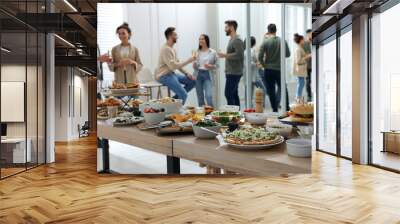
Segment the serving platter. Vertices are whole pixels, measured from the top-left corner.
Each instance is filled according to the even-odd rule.
[[[313,125],[313,122],[304,122],[296,121],[292,121],[290,117],[285,117],[287,118],[279,119],[279,121],[285,124],[291,125],[294,126],[306,126]]]
[[[277,145],[281,144],[285,141],[283,136],[279,136],[279,140],[276,142],[270,144],[256,145],[244,145],[227,143],[222,135],[218,135],[217,138],[221,146],[226,145],[227,145],[233,148],[243,150],[261,150],[270,148]]]
[[[129,118],[121,117],[119,118],[115,118],[111,121],[113,121],[113,126],[127,126],[136,124],[140,123],[144,121],[144,118],[142,117],[133,117]],[[124,118],[128,120],[125,122],[117,122],[117,119],[122,119],[120,118]]]
[[[111,94],[131,94],[138,93],[140,89],[141,88],[128,88],[126,89],[110,89]]]

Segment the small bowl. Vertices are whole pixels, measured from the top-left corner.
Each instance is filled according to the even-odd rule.
[[[144,113],[144,118],[146,123],[150,125],[153,125],[158,124],[163,121],[164,121],[166,114],[165,112],[160,112],[158,113]]]
[[[288,138],[291,136],[293,130],[292,126],[283,124],[269,124],[271,125],[266,125],[266,128],[268,131],[275,132],[284,137],[287,139]]]
[[[200,127],[195,125],[193,125],[193,128],[194,136],[198,138],[205,139],[211,139],[216,137],[217,135],[217,134],[204,130]],[[221,127],[219,124],[218,126],[204,127],[202,128],[205,128],[211,131],[216,132],[220,132]]]
[[[291,139],[286,141],[288,155],[295,157],[302,157],[304,158],[311,157],[312,146],[311,145],[311,140],[309,139],[294,138],[296,139]]]
[[[257,125],[265,125],[267,121],[268,115],[264,113],[255,113],[251,112],[253,113],[245,113],[245,117],[246,121],[247,121],[252,124]]]

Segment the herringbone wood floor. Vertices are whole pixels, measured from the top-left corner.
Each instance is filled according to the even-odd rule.
[[[96,170],[96,151],[95,138],[87,138],[81,141],[57,145],[57,163],[40,167],[10,178],[0,181],[0,223],[153,223],[269,223],[400,223],[400,175],[366,166],[352,165],[349,161],[340,159],[321,153],[313,153],[313,174],[287,177],[262,178],[242,177],[167,177],[119,176],[97,175]]]

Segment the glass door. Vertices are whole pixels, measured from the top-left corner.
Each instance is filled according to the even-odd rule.
[[[318,72],[317,76],[318,82],[317,86],[318,90],[318,98],[317,102],[318,106],[317,117],[318,126],[317,131],[317,149],[323,151],[334,154],[337,152],[337,125],[336,121],[337,115],[336,111],[337,91],[337,81],[336,46],[336,34],[318,46]]]
[[[340,38],[340,103],[340,108],[339,106],[340,114],[340,156],[348,158],[352,158],[352,34],[351,25],[342,31]]]
[[[393,170],[400,171],[400,101],[398,96],[400,95],[400,70],[398,56],[400,49],[398,42],[398,32],[396,28],[400,19],[400,3],[391,8],[378,14],[373,15],[371,19],[371,68],[370,88],[371,93],[370,98],[370,139],[371,143],[370,156],[370,162],[374,165]]]

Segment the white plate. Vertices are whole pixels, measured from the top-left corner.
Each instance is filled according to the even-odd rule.
[[[130,119],[126,122],[120,123],[114,122],[119,118],[114,118],[113,121],[113,126],[126,126],[136,124],[144,121],[144,118],[142,117],[131,117],[133,118],[128,118]]]
[[[270,148],[274,146],[278,145],[284,142],[285,141],[283,136],[280,136],[280,138],[278,142],[270,144],[260,145],[241,145],[228,143],[224,141],[222,136],[221,135],[217,136],[217,137],[220,143],[220,145],[224,145],[225,144],[230,146],[233,148],[245,150],[260,150]],[[220,141],[222,140],[223,142]]]

